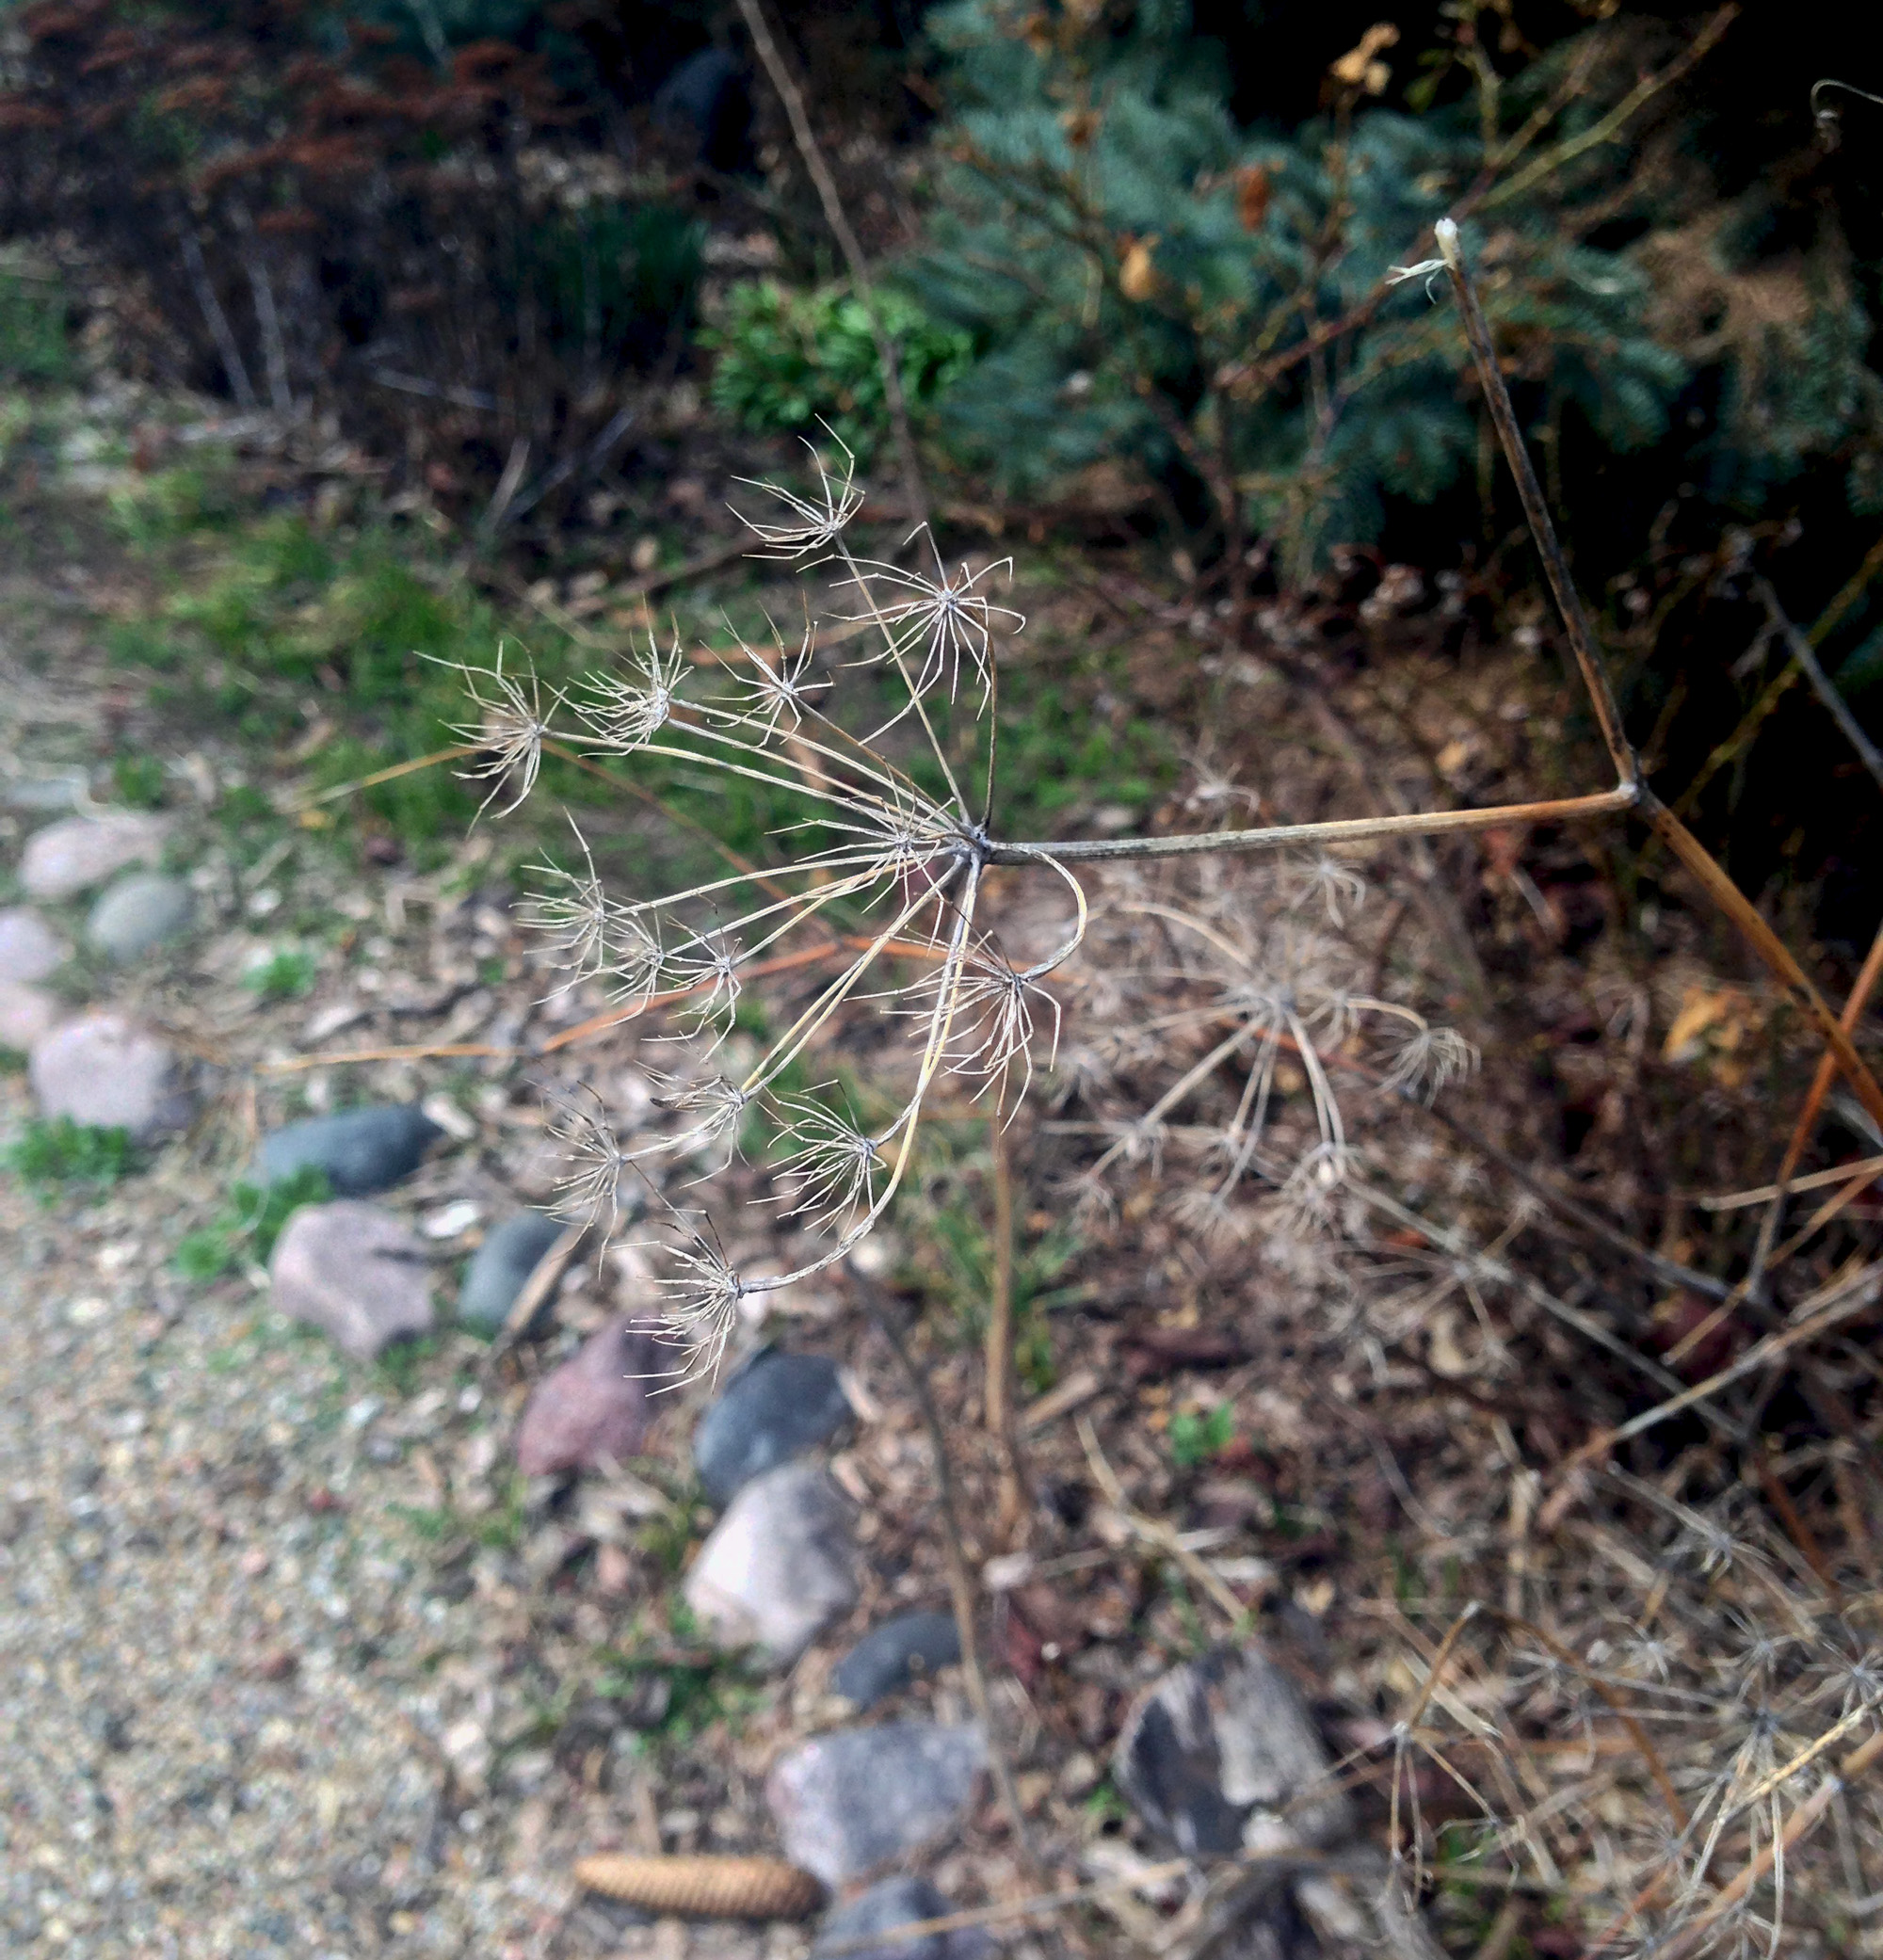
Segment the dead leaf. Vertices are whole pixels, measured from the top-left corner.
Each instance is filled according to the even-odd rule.
[[[1120,289],[1127,298],[1140,303],[1151,297],[1157,288],[1158,279],[1152,254],[1158,238],[1154,235],[1148,239],[1130,239],[1125,242],[1119,275]]]
[[[1689,986],[1663,1044],[1662,1061],[1675,1065],[1688,1065],[1709,1055],[1715,1057],[1734,1055],[1759,1023],[1758,1010],[1749,997],[1738,988]],[[1721,1070],[1723,1081],[1728,1073],[1743,1077],[1743,1069]]]
[[[1255,164],[1241,168],[1235,173],[1236,205],[1239,223],[1246,233],[1255,233],[1263,225],[1272,201],[1273,186],[1265,166]]]
[[[1075,150],[1087,149],[1096,137],[1102,123],[1101,114],[1092,107],[1082,107],[1064,112],[1059,119],[1070,144]]]
[[[1369,27],[1356,46],[1332,64],[1329,72],[1337,82],[1351,88],[1364,88],[1369,94],[1377,94],[1383,90],[1389,71],[1376,58],[1382,49],[1395,45],[1400,38],[1399,28],[1392,23],[1378,23]]]

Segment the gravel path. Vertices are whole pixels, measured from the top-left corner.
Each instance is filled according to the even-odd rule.
[[[0,1172],[0,1950],[105,1956],[425,1953],[578,1956],[620,1950],[627,1915],[577,1901],[564,1874],[579,1853],[611,1846],[764,1848],[754,1779],[718,1776],[666,1829],[632,1734],[604,1726],[573,1756],[566,1716],[646,1605],[569,1568],[589,1546],[512,1473],[507,1447],[528,1379],[484,1380],[482,1343],[447,1332],[391,1369],[355,1362],[272,1311],[259,1273],[190,1285],[170,1270],[178,1238],[213,1217],[286,1099],[254,1066],[305,1047],[310,1022],[364,971],[438,996],[459,1029],[520,1012],[503,990],[476,992],[473,961],[502,956],[502,923],[473,903],[443,932],[436,889],[410,913],[385,898],[394,875],[348,889],[304,853],[296,902],[348,908],[385,941],[322,977],[312,998],[267,1007],[240,980],[265,932],[211,826],[182,813],[207,929],[189,945],[119,973],[82,957],[59,981],[66,999],[126,1007],[204,1057],[201,1117],[103,1196],[66,1186],[45,1198]],[[34,586],[8,580],[0,644],[1,747],[42,779],[95,754],[93,723],[112,677],[85,631],[100,595],[75,573]],[[491,1083],[444,1151],[381,1202],[415,1221],[470,1198],[487,1221],[513,1204],[537,1099]],[[629,1934],[664,1954],[803,1951],[797,1932],[683,1935],[676,1924]],[[56,811],[23,808],[0,811],[0,904],[15,903],[24,841]],[[0,1144],[34,1113],[26,1076],[0,1072]],[[439,1017],[374,1021],[366,997],[359,1030],[367,1040],[435,1037]],[[394,1069],[355,1081],[350,1092],[410,1097],[431,1085]],[[581,1299],[561,1333],[524,1366],[538,1373],[580,1339]],[[89,895],[48,910],[74,941]],[[440,1298],[469,1240],[440,1242]]]

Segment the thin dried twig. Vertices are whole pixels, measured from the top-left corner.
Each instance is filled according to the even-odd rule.
[[[796,145],[845,258],[857,297],[870,320],[912,527],[925,530],[929,524],[928,500],[912,435],[894,346],[884,324],[866,260],[810,120],[803,93],[772,33],[760,0],[738,0],[739,9],[764,68],[785,110]]]
[[[1247,1627],[1251,1610],[1199,1556],[1182,1542],[1181,1535],[1168,1524],[1137,1512],[1131,1504],[1117,1475],[1104,1455],[1089,1419],[1080,1416],[1075,1424],[1089,1468],[1112,1509],[1133,1533],[1171,1558],[1189,1580],[1224,1613],[1235,1631]]]
[[[924,1419],[935,1462],[935,1472],[952,1601],[970,1700],[982,1727],[994,1777],[1018,1851],[1029,1867],[1035,1864],[1030,1834],[995,1723],[975,1627],[975,1591],[969,1568],[958,1511],[945,1432],[926,1376],[913,1359],[893,1311],[877,1288],[853,1274],[871,1315],[897,1359]]]

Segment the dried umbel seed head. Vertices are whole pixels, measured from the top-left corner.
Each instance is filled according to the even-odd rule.
[[[1058,1050],[1064,1010],[1054,976],[1086,944],[1092,921],[1086,885],[1065,858],[1102,846],[1001,843],[989,831],[996,752],[992,710],[1000,643],[1025,622],[990,594],[1010,563],[946,566],[925,535],[914,541],[933,571],[853,554],[845,534],[863,501],[848,454],[807,493],[764,485],[772,514],[747,520],[765,555],[803,567],[827,561],[856,603],[846,620],[847,666],[870,669],[859,731],[840,717],[831,673],[822,670],[814,619],[795,649],[739,647],[696,662],[677,633],[633,645],[617,664],[563,691],[501,650],[491,668],[463,670],[479,718],[460,731],[479,751],[471,770],[507,814],[539,779],[543,757],[627,759],[784,808],[773,862],[762,868],[727,853],[727,872],[654,898],[611,899],[584,836],[532,866],[520,914],[564,986],[595,985],[624,1013],[665,1009],[657,1039],[682,1053],[654,1083],[653,1117],[625,1136],[593,1091],[561,1092],[550,1130],[570,1154],[557,1209],[607,1240],[619,1228],[630,1177],[668,1213],[662,1328],[681,1351],[676,1379],[714,1367],[738,1317],[845,1258],[895,1201],[936,1086],[951,1078],[1009,1117]],[[1188,897],[1111,893],[1106,924],[1108,1061],[1151,1067],[1174,1047],[1194,1056],[1141,1119],[1118,1125],[1093,1173],[1137,1149],[1156,1154],[1190,1102],[1221,1080],[1236,1083],[1232,1116],[1212,1115],[1215,1166],[1197,1217],[1214,1237],[1244,1230],[1235,1209],[1246,1188],[1280,1194],[1301,1216],[1327,1217],[1353,1156],[1326,1058],[1368,1025],[1400,1029],[1389,1082],[1427,1093],[1470,1066],[1469,1048],[1402,1004],[1360,992],[1341,931],[1365,888],[1346,860],[1323,855],[1291,871],[1194,874]],[[730,1168],[754,1116],[769,1126],[780,1208],[806,1249],[791,1271],[742,1276],[709,1226],[673,1213],[662,1182],[673,1173],[695,1185]],[[884,1110],[860,1118],[829,1084],[800,1089],[804,1064],[849,1010],[894,1015],[910,1032],[907,1066]],[[995,866],[1058,879],[1071,909],[1058,943],[1028,964],[1010,957],[988,924],[988,880]],[[752,978],[774,968],[814,975],[811,993],[754,1058],[725,1067]],[[1274,1121],[1284,1061],[1307,1082],[1313,1138],[1279,1148]],[[1216,775],[1198,794],[1226,812],[1240,794]],[[1128,848],[1191,850],[1192,839],[1135,841]],[[1125,1024],[1139,1003],[1147,1015],[1136,1036]]]

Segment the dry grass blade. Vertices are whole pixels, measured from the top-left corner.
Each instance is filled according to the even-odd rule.
[[[1166,1522],[1145,1517],[1132,1506],[1116,1473],[1102,1453],[1090,1420],[1082,1416],[1075,1424],[1089,1468],[1112,1509],[1135,1534],[1171,1558],[1184,1573],[1227,1616],[1234,1631],[1247,1626],[1251,1609],[1194,1552],[1182,1542],[1180,1534]]]

